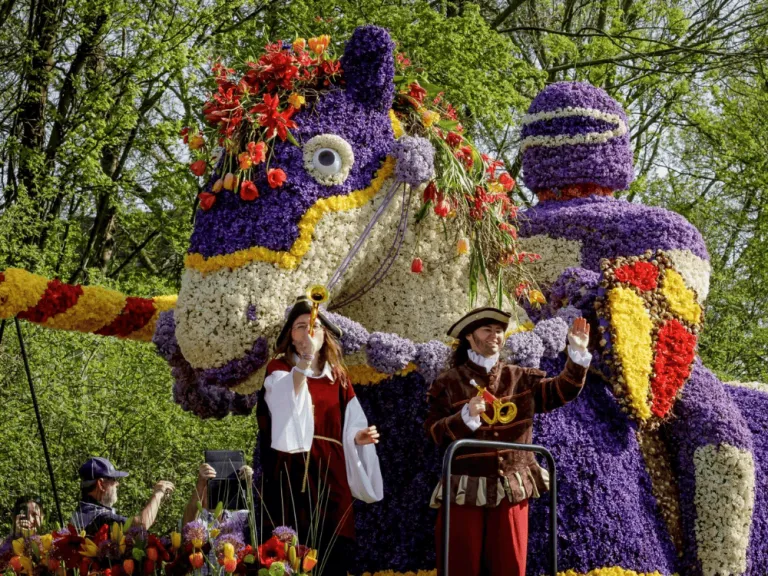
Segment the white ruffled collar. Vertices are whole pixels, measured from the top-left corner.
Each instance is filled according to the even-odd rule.
[[[488,374],[499,360],[499,353],[494,354],[493,356],[487,357],[481,355],[470,349],[468,352],[468,357],[470,361],[479,366],[485,369]]]
[[[327,362],[326,362],[323,369],[320,374],[316,375],[312,371],[312,374],[307,376],[316,379],[318,379],[326,377],[332,380],[334,379],[331,365]],[[294,361],[294,365],[297,365],[300,359],[298,355],[294,353],[293,357]],[[308,371],[309,373],[311,370],[311,366]]]

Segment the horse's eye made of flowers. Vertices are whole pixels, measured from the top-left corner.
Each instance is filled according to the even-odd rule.
[[[349,143],[339,136],[331,134],[316,135],[303,145],[303,154],[304,166],[307,171],[318,183],[329,186],[342,184],[347,178],[354,163],[354,154]]]

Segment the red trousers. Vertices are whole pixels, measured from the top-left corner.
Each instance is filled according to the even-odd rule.
[[[452,504],[450,518],[451,532],[449,542],[449,576],[525,576],[528,538],[528,500],[513,505],[504,499],[497,507],[492,508]],[[437,576],[443,576],[442,524],[443,518],[443,506],[438,513],[436,528]]]

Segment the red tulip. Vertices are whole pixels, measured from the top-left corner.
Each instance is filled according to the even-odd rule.
[[[209,210],[214,204],[216,200],[216,196],[213,194],[204,192],[199,194],[199,201],[201,209],[205,211]]]
[[[125,573],[129,576],[132,576],[133,572],[135,568],[134,560],[130,559],[127,559],[123,561],[123,569]]]
[[[243,200],[247,201],[251,201],[259,197],[259,193],[257,188],[253,182],[249,180],[246,180],[242,182],[240,190],[240,196]]]
[[[158,558],[158,553],[157,548],[153,547],[148,547],[146,550],[146,554],[148,559],[154,562],[156,562]]]
[[[412,262],[411,268],[411,272],[414,273],[421,273],[423,270],[423,263],[421,259],[419,258],[415,258]]]
[[[224,569],[227,573],[231,573],[235,571],[237,567],[237,560],[233,558],[225,558],[223,564]]]
[[[281,169],[277,168],[268,170],[267,179],[270,187],[275,188],[281,186],[286,181],[287,177],[285,172]]]
[[[191,171],[194,175],[199,177],[204,175],[207,168],[207,164],[205,160],[199,160],[192,163],[189,167]]]
[[[204,565],[205,561],[203,554],[200,552],[196,552],[189,555],[190,565],[195,569],[200,569]]]

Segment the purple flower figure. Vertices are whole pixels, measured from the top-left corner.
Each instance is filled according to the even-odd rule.
[[[522,367],[539,368],[542,357],[545,351],[545,346],[540,337],[533,332],[520,332],[510,336],[505,343],[505,351],[508,355],[509,361]]]
[[[395,176],[396,180],[406,183],[413,187],[418,186],[431,180],[434,175],[434,149],[429,141],[420,137],[403,136],[393,145],[392,156],[396,159]]]
[[[406,368],[410,362],[414,361],[416,356],[416,347],[412,341],[389,333],[376,332],[371,335],[366,347],[367,358],[370,366],[379,371],[388,374],[392,374]]]
[[[544,347],[543,356],[550,358],[556,356],[565,349],[568,330],[568,325],[562,318],[557,317],[539,322],[535,327],[533,331],[541,340]]]

